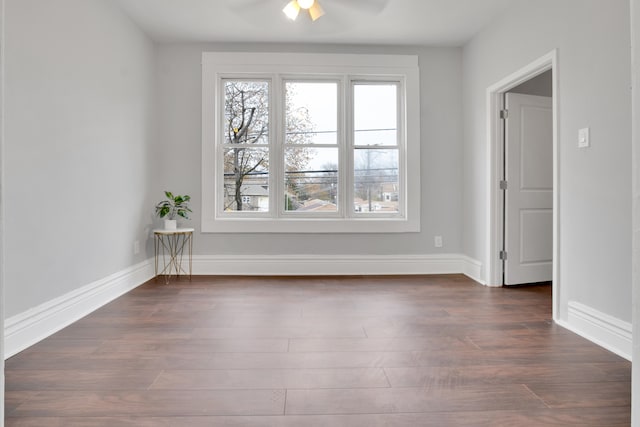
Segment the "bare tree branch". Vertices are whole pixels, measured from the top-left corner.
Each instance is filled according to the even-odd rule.
[[[225,151],[224,170],[225,179],[232,179],[228,192],[225,186],[225,209],[244,210],[243,191],[248,188],[245,182],[247,177],[259,170],[268,170],[269,160],[267,155],[268,144],[259,144],[269,131],[269,86],[266,82],[254,81],[226,81],[225,86],[225,112],[228,140],[231,144],[242,145]],[[296,111],[296,114],[290,114],[288,109],[285,113],[287,120],[287,139],[286,143],[291,144],[308,141],[311,137],[310,132],[312,128],[308,111]],[[287,169],[292,168],[299,170],[304,167],[309,160],[309,150],[303,147],[295,150],[287,150],[285,154]],[[261,180],[253,176],[249,182],[257,185],[261,181],[261,185],[268,184],[267,178]],[[247,145],[256,145],[256,148],[248,148]],[[248,209],[256,209],[250,205]]]

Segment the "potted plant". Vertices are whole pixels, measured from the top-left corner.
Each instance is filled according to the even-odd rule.
[[[167,199],[160,202],[156,205],[155,210],[156,214],[161,218],[166,218],[164,221],[164,228],[167,230],[173,230],[177,229],[177,222],[176,217],[179,216],[186,219],[189,219],[189,213],[193,211],[189,208],[190,196],[188,195],[174,195],[168,191],[164,191]]]

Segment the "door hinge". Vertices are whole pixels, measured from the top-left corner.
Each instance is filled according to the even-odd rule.
[[[507,259],[507,252],[505,251],[500,251],[499,256],[500,260],[506,261]]]
[[[500,119],[507,119],[509,114],[507,109],[504,109],[500,111]]]
[[[499,184],[499,188],[502,190],[507,190],[508,186],[508,182],[505,180],[501,180]]]

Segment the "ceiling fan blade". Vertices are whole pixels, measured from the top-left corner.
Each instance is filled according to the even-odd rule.
[[[298,16],[300,11],[300,7],[296,0],[291,0],[283,9],[283,11],[288,18],[292,20],[295,20]]]
[[[229,9],[237,15],[244,21],[253,24],[259,23],[265,21],[269,21],[282,19],[287,20],[286,18],[293,19],[293,10],[290,11],[291,16],[285,12],[291,0],[223,0]],[[296,7],[298,4],[294,2]]]
[[[312,20],[313,21],[315,21],[326,13],[324,11],[317,1],[308,9],[308,11],[310,16]]]

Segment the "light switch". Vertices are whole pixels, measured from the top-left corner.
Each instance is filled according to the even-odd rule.
[[[581,148],[585,148],[590,147],[590,129],[588,128],[583,128],[579,130],[578,139],[578,147]]]

